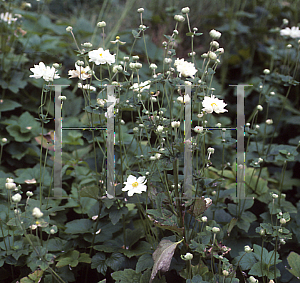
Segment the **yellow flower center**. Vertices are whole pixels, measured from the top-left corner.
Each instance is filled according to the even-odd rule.
[[[139,185],[138,182],[136,182],[132,183],[133,188],[134,187],[137,187]]]
[[[86,72],[83,70],[81,70],[81,74],[84,74]]]
[[[213,107],[218,105],[215,103],[211,103],[212,108]]]
[[[41,223],[38,221],[35,222],[37,226],[38,225]]]
[[[102,57],[102,53],[98,54],[101,56],[99,57]]]
[[[120,38],[120,36],[116,36],[116,40],[119,40]]]

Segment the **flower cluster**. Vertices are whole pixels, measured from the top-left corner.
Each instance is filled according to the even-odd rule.
[[[75,63],[75,66],[76,70],[69,70],[68,74],[70,77],[68,78],[78,78],[84,80],[91,77],[91,71],[89,66],[85,67],[80,66]]]
[[[184,59],[177,59],[176,61],[175,59],[174,65],[179,73],[180,78],[181,76],[194,78],[195,72],[196,74],[197,70],[194,65],[194,64],[190,62],[184,61]]]
[[[283,36],[288,36],[292,38],[300,38],[300,32],[299,27],[293,27],[291,28],[287,27],[284,29],[280,30],[280,35]]]
[[[203,110],[204,111],[208,113],[216,112],[217,114],[222,113],[229,111],[223,108],[227,105],[224,101],[217,98],[216,99],[214,95],[211,95],[211,97],[206,96],[202,102]]]
[[[30,71],[34,74],[29,76],[37,79],[42,78],[46,81],[48,82],[61,77],[56,73],[58,71],[53,67],[47,66],[42,62],[41,61],[38,65],[34,65],[34,68],[30,68]]]
[[[115,55],[110,54],[109,50],[105,50],[102,48],[98,48],[100,49],[90,51],[88,54],[90,59],[89,60],[90,62],[94,62],[97,65],[102,64],[106,64],[106,63],[110,65],[113,63],[115,63]]]
[[[148,80],[139,84],[138,83],[134,83],[130,88],[131,89],[135,92],[142,92],[150,89],[150,85],[151,81]]]

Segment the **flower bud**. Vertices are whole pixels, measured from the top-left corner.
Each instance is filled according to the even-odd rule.
[[[180,126],[180,121],[172,121],[171,124],[172,127],[175,128],[179,128]]]
[[[16,193],[13,197],[12,195],[12,201],[16,203],[20,202],[22,197],[21,196],[18,192],[17,195]]]
[[[29,198],[30,197],[34,195],[33,194],[31,191],[27,191],[26,194]]]
[[[256,279],[252,276],[249,277],[249,282],[252,283],[258,283],[258,280]]]
[[[131,59],[135,60],[139,60],[139,56],[137,55],[135,55],[131,57],[133,58]]]
[[[219,47],[219,43],[216,41],[212,41],[211,43],[210,41],[210,46],[215,47],[217,50]]]
[[[289,23],[288,19],[284,18],[286,19],[283,19],[283,24],[286,25]]]
[[[186,255],[181,255],[181,258],[184,260],[192,260],[193,258],[193,254],[189,253],[184,254]]]
[[[280,221],[281,224],[286,224],[287,221],[283,218],[281,218]]]
[[[260,105],[257,105],[257,110],[262,111],[263,109],[264,108]]]
[[[82,44],[83,47],[90,48],[92,47],[92,43],[88,42],[86,42]]]
[[[229,272],[227,270],[223,270],[222,272],[225,277],[229,275]]]
[[[63,101],[67,99],[67,97],[65,96],[58,96],[58,99],[63,100]]]
[[[12,190],[16,189],[16,184],[12,182],[9,182],[5,184],[5,188],[8,190]]]
[[[153,63],[151,64],[150,64],[149,68],[153,70],[157,69],[157,65]]]
[[[221,36],[221,32],[219,32],[213,29],[213,30],[210,31],[209,34],[213,39],[219,39]]]
[[[212,153],[213,154],[215,150],[214,148],[210,147],[207,149],[208,153]]]
[[[181,15],[176,15],[175,14],[174,19],[179,22],[184,22],[185,20],[185,18]]]
[[[214,233],[218,233],[220,230],[221,229],[217,227],[213,227],[211,231]]]
[[[201,221],[203,222],[207,222],[208,220],[206,216],[202,216],[204,217],[201,217]]]
[[[68,26],[66,29],[67,32],[70,32],[74,29],[70,26]]]
[[[6,138],[2,138],[2,141],[1,139],[2,143],[6,143],[7,141],[7,139]]]
[[[283,245],[287,242],[283,239],[280,239],[280,243]]]
[[[263,236],[266,234],[266,230],[265,229],[261,229],[259,233],[262,237]]]
[[[52,66],[56,69],[60,68],[60,64],[56,63],[53,63]]]
[[[138,13],[143,13],[144,12],[144,8],[140,8],[138,9],[137,10]]]
[[[171,64],[172,63],[172,59],[170,58],[165,58],[164,61],[165,64]]]
[[[263,73],[266,75],[270,74],[270,70],[268,69],[264,69]]]
[[[38,207],[34,207],[36,208],[33,208],[32,212],[32,216],[33,216],[38,219],[39,217],[40,219],[43,215],[43,214],[39,208]]]
[[[186,14],[190,12],[190,8],[189,7],[185,7],[181,9],[181,12],[184,14]]]
[[[211,60],[216,60],[217,58],[217,56],[215,52],[209,52],[208,55]]]
[[[270,125],[273,124],[273,120],[271,119],[267,119],[266,122],[266,124]]]
[[[157,132],[160,133],[164,130],[164,127],[160,125],[157,127]]]
[[[224,48],[219,48],[214,52],[220,53],[218,54],[223,54],[224,52]]]
[[[250,248],[251,247],[247,245],[244,247],[244,251],[247,253],[250,253],[254,250]]]
[[[102,28],[106,26],[106,22],[104,21],[99,22],[97,23],[97,27]]]

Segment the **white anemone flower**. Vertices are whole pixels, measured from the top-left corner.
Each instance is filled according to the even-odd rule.
[[[84,80],[91,77],[91,71],[89,66],[85,67],[79,66],[75,63],[75,66],[76,70],[69,70],[68,72],[69,78],[78,78]]]
[[[280,30],[280,35],[283,36],[290,36],[292,38],[300,38],[300,32],[299,27],[295,27],[295,26],[291,28],[287,27],[284,29]]]
[[[141,194],[142,192],[146,192],[147,188],[147,187],[145,184],[147,181],[144,176],[136,178],[135,176],[131,175],[129,175],[126,182],[124,182],[125,186],[126,187],[122,188],[122,191],[126,191],[128,192],[128,196],[133,196],[133,194],[138,193],[136,194]]]
[[[197,70],[194,65],[194,63],[188,62],[183,59],[177,59],[176,61],[175,59],[174,65],[179,73],[180,78],[181,76],[194,78],[194,76],[197,71]]]
[[[56,73],[58,71],[53,67],[46,66],[43,62],[40,62],[39,65],[34,65],[34,68],[30,68],[30,71],[34,74],[29,76],[37,79],[42,78],[46,81],[48,82],[61,77]]]
[[[202,110],[208,113],[216,112],[217,114],[222,113],[229,111],[223,108],[227,105],[224,101],[217,98],[213,95],[212,94],[210,98],[209,96],[204,97],[204,99],[202,102],[203,109]]]
[[[89,54],[89,60],[90,62],[94,62],[97,65],[102,64],[106,64],[106,63],[110,65],[113,63],[115,63],[115,53],[114,55],[110,54],[109,50],[105,50],[102,48],[98,48],[100,49],[90,51],[88,54]]]
[[[11,22],[15,22],[17,19],[18,18],[13,18],[11,13],[7,12],[5,14],[3,13],[0,14],[0,17],[1,21],[7,22],[10,26]]]
[[[142,92],[150,89],[150,85],[151,81],[148,80],[139,84],[138,83],[134,83],[130,88],[131,89],[135,92]]]

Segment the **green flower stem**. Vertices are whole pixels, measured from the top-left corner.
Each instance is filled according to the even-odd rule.
[[[235,272],[236,274],[237,269],[239,266],[239,264],[242,259],[247,253],[245,252],[241,257],[239,260],[235,269],[231,274],[230,277],[231,278],[230,283],[232,282]]]
[[[263,274],[263,264],[262,266],[263,260],[263,252],[264,244],[264,240],[262,237],[262,243],[261,248],[262,246],[261,253],[261,260],[260,258],[261,262],[261,274]],[[263,276],[262,278],[264,283],[265,283],[265,277]]]
[[[287,161],[284,161],[282,172],[282,176],[279,188],[279,194],[278,203],[280,207],[281,196],[283,187],[283,186],[285,174],[287,165]]]
[[[184,227],[184,223],[182,213],[181,203],[179,195],[178,182],[178,159],[175,159],[173,162],[173,172],[174,178],[175,192],[177,211],[177,217],[179,228],[180,228]]]
[[[191,264],[191,260],[189,260],[187,261],[186,262],[187,271],[188,275],[188,279],[192,279],[192,275]]]
[[[101,211],[102,209],[102,205],[103,205],[101,200],[99,200],[99,209],[98,216],[96,222],[94,226],[93,235],[90,247],[89,254],[90,259],[92,254],[92,253],[94,245],[96,233],[97,231],[97,227],[100,220]],[[85,282],[86,283],[87,281],[88,273],[90,266],[87,265],[86,267]]]
[[[3,146],[4,145],[1,145],[0,152],[0,166],[2,161],[2,160]]]

